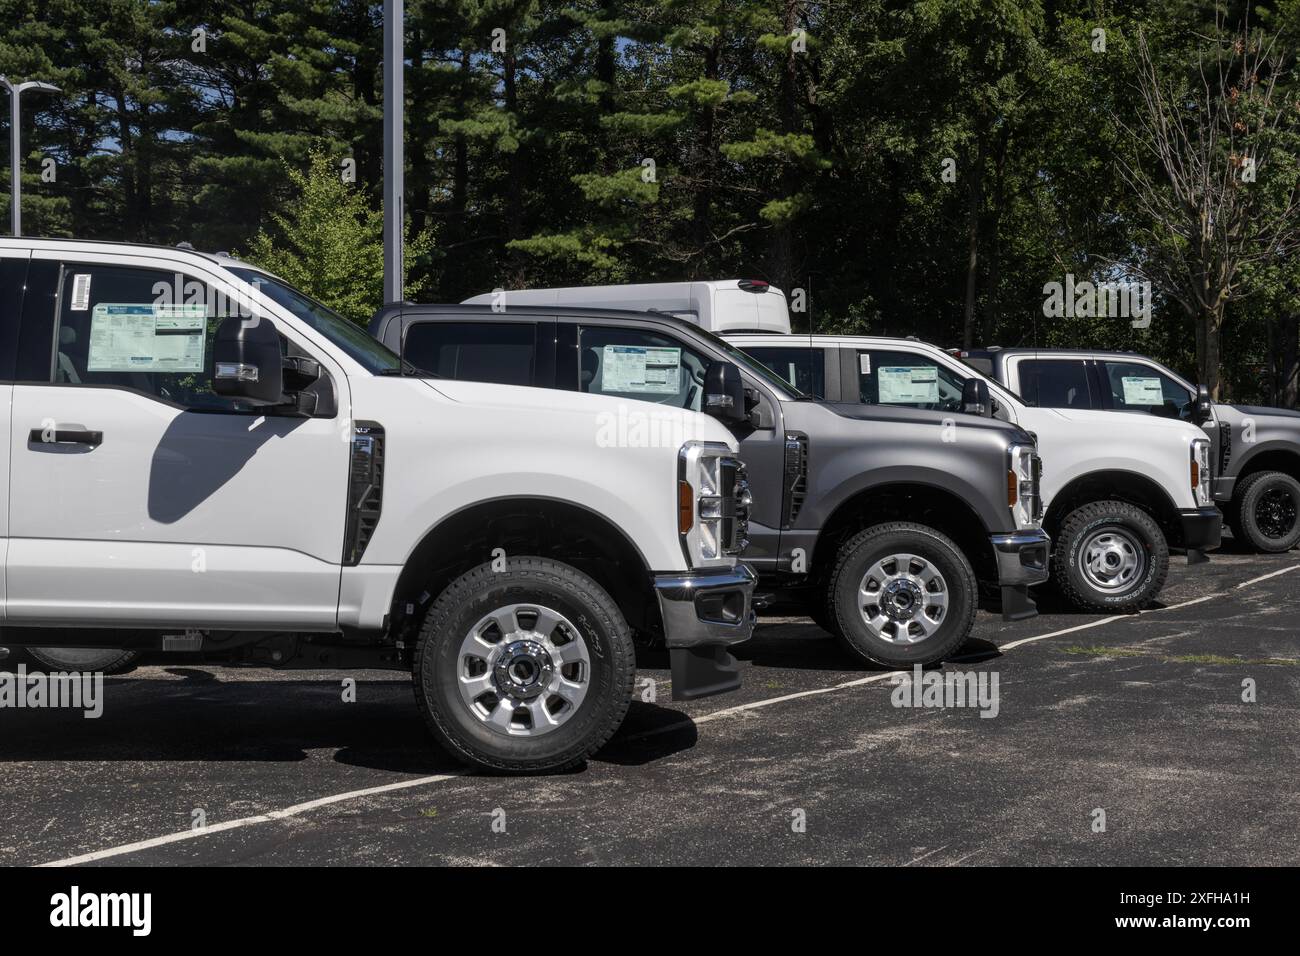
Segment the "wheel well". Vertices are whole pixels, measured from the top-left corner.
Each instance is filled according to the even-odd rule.
[[[865,489],[840,504],[823,525],[814,554],[812,572],[816,581],[828,574],[843,541],[863,529],[889,521],[906,521],[927,525],[950,537],[970,561],[980,581],[995,581],[997,577],[995,559],[987,530],[973,509],[958,496],[934,486],[918,484],[892,484]]]
[[[513,498],[479,503],[451,515],[428,532],[411,553],[398,580],[393,599],[393,632],[399,634],[419,625],[429,604],[455,579],[471,569],[492,561],[497,548],[507,556],[533,555],[561,561],[592,577],[610,594],[633,629],[643,633],[657,630],[661,626],[649,569],[640,552],[617,526],[598,514],[571,503],[546,499]]]
[[[1155,520],[1170,543],[1175,543],[1181,539],[1181,527],[1178,511],[1166,491],[1152,479],[1135,473],[1122,471],[1101,471],[1082,476],[1073,480],[1054,497],[1044,517],[1043,524],[1045,530],[1055,539],[1065,518],[1079,507],[1092,501],[1117,500],[1131,504],[1145,511]]]
[[[1237,477],[1236,487],[1240,487],[1241,480],[1252,474],[1263,471],[1278,471],[1283,472],[1300,481],[1300,455],[1284,450],[1270,450],[1259,453],[1248,460]]]

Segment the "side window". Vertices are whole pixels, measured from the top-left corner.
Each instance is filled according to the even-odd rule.
[[[796,388],[819,399],[825,398],[825,350],[820,348],[803,348],[756,346],[745,350],[749,354],[772,370]]]
[[[679,340],[652,331],[616,327],[586,326],[579,329],[579,387],[582,392],[617,396],[699,411],[702,406],[704,381],[709,362],[707,358],[682,345]]]
[[[15,379],[15,360],[17,347],[20,311],[23,297],[23,288],[28,266],[28,258],[24,257],[0,257],[0,381],[9,381]]]
[[[964,379],[929,357],[913,352],[890,350],[858,350],[859,400],[868,404],[901,405],[931,410],[960,411]]]
[[[54,330],[54,351],[47,381],[65,385],[108,385],[137,390],[189,409],[227,411],[243,409],[243,402],[215,394],[212,388],[213,359],[211,350],[217,326],[229,311],[208,286],[183,275],[149,269],[69,263],[64,267]]]
[[[530,386],[535,382],[537,339],[536,325],[532,323],[446,322],[429,321],[411,324],[406,331],[403,352],[404,359],[422,371],[449,379],[511,385]]]
[[[1020,393],[1026,404],[1037,407],[1090,409],[1099,407],[1096,399],[1090,392],[1086,361],[1082,360],[1034,360],[1021,360],[1018,366]]]
[[[1160,371],[1144,364],[1118,361],[1103,361],[1101,364],[1106,385],[1110,391],[1111,407],[1122,410],[1143,412],[1171,418],[1189,418],[1194,398],[1192,392]]]

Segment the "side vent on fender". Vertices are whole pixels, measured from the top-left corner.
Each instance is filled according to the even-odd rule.
[[[385,433],[382,426],[374,422],[355,422],[352,439],[349,478],[349,491],[343,559],[344,565],[355,566],[359,563],[380,519],[382,500],[385,442]]]
[[[782,517],[786,528],[792,527],[804,504],[807,493],[808,455],[809,440],[807,434],[790,432],[785,434],[785,443]]]
[[[1220,435],[1219,449],[1220,447],[1219,475],[1225,475],[1232,456],[1232,425],[1227,422],[1221,422],[1219,426]]]

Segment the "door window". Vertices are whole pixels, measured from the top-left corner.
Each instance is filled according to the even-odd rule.
[[[825,350],[820,348],[799,348],[772,346],[756,346],[744,350],[800,391],[820,399],[825,398]]]
[[[1145,412],[1163,417],[1188,419],[1191,414],[1195,397],[1191,391],[1162,372],[1143,363],[1104,360],[1100,363],[1104,381],[1109,389],[1112,407],[1121,410]]]
[[[212,345],[218,324],[237,307],[207,285],[179,274],[149,269],[67,263],[63,271],[55,325],[54,350],[48,381],[64,385],[114,386],[135,390],[191,410],[242,410],[247,406],[242,400],[217,395],[212,388],[213,366]]]
[[[1087,366],[1085,360],[1053,359],[1022,360],[1018,366],[1021,396],[1028,405],[1049,408],[1068,408],[1089,409],[1098,407],[1096,397],[1091,394]]]
[[[532,323],[442,322],[419,322],[411,325],[406,332],[403,353],[405,360],[423,372],[449,379],[511,385],[530,386],[535,382],[537,339],[536,325]]]
[[[858,365],[860,401],[871,404],[900,405],[929,410],[961,411],[964,379],[931,358],[918,353],[893,350],[858,350]]]
[[[645,330],[616,327],[586,326],[579,329],[579,388],[584,392],[616,396],[698,411],[702,408],[704,382],[709,360],[672,337]]]

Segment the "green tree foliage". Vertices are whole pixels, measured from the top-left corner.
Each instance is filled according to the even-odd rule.
[[[309,166],[306,172],[288,166],[283,170],[292,194],[281,211],[271,214],[269,226],[252,237],[245,258],[280,277],[362,326],[383,302],[383,211],[372,209],[358,190],[344,180],[339,164],[320,151],[309,154]],[[409,278],[411,264],[426,255],[430,244],[428,232],[412,237],[408,230],[405,252],[406,274]],[[419,296],[420,288],[408,286],[408,295]]]
[[[1299,102],[1300,0],[1210,3],[1199,0],[831,0],[407,0],[407,211],[416,252],[408,255],[413,295],[452,301],[497,287],[754,275],[803,292],[811,310],[794,316],[798,328],[915,335],[943,344],[1051,344],[1138,348],[1195,376],[1193,323],[1168,288],[1155,287],[1155,316],[1147,329],[1113,318],[1047,318],[1042,309],[1049,282],[1134,278],[1150,265],[1152,219],[1120,173],[1140,104],[1133,80],[1140,29],[1163,76],[1188,77],[1218,14],[1232,32],[1249,16],[1266,33],[1282,32],[1281,102]],[[378,299],[381,105],[381,4],[352,0],[0,0],[0,73],[57,82],[65,93],[24,103],[25,223],[29,232],[246,249],[358,319]],[[1295,403],[1300,370],[1300,270],[1293,250],[1245,268],[1223,309],[1221,367],[1225,396]],[[1289,195],[1271,178],[1258,215],[1279,215]],[[1279,171],[1298,156],[1297,143],[1279,141]],[[355,160],[356,184],[339,182],[337,162]],[[39,176],[45,157],[56,159],[56,182]],[[330,161],[311,158],[323,142]]]

